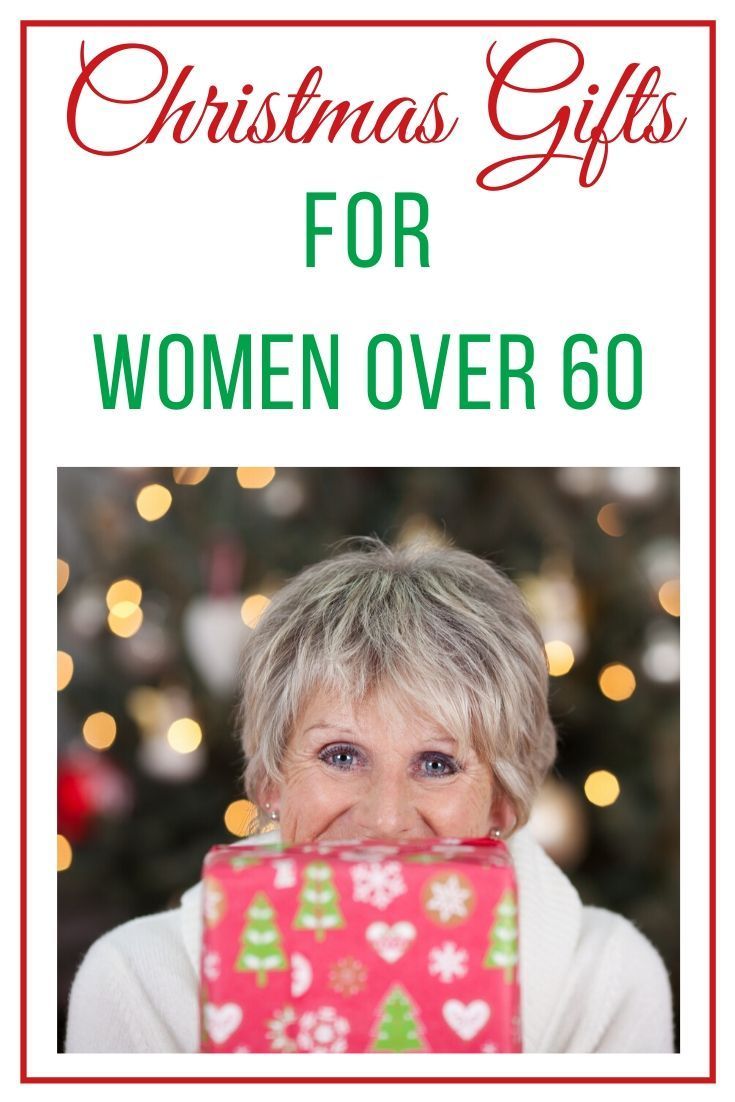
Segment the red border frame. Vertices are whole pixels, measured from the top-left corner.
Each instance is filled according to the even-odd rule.
[[[716,709],[716,345],[716,20],[166,20],[21,20],[20,25],[20,584],[20,723],[20,838],[21,844],[20,903],[20,1083],[520,1083],[716,1083],[716,1069]],[[153,1077],[57,1077],[29,1076],[27,1072],[27,740],[27,335],[28,299],[27,230],[27,32],[29,28],[88,27],[214,27],[387,28],[576,27],[709,28],[709,542],[709,631],[710,655],[709,748],[710,752],[709,877],[709,1022],[710,1026],[709,1075],[700,1077],[359,1077]]]

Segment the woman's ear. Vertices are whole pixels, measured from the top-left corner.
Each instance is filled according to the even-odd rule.
[[[280,803],[280,786],[275,782],[271,780],[265,780],[256,793],[255,801],[259,808],[267,813],[278,811]]]
[[[502,838],[507,838],[512,834],[516,827],[518,819],[511,801],[505,794],[499,794],[494,798],[491,816],[491,830],[499,831]]]

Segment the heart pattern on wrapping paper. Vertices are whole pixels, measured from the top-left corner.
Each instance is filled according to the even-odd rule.
[[[416,938],[416,928],[412,923],[405,921],[400,921],[391,926],[387,922],[377,921],[370,924],[366,930],[366,937],[369,943],[382,959],[388,963],[393,964],[402,957]]]
[[[445,1022],[462,1041],[469,1041],[477,1035],[490,1018],[490,1007],[486,1001],[478,999],[466,1004],[457,999],[451,999],[443,1004],[442,1012]]]
[[[240,1006],[232,1002],[219,1005],[208,1003],[204,1005],[204,1025],[207,1033],[214,1043],[220,1045],[227,1041],[241,1023],[243,1014]]]

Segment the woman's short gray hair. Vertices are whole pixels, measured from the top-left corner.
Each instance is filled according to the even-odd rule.
[[[347,700],[360,701],[372,692],[389,693],[400,708],[407,705],[456,737],[460,755],[470,744],[491,769],[496,783],[512,804],[519,826],[527,820],[533,799],[555,757],[556,739],[548,708],[548,672],[542,638],[518,588],[489,562],[457,549],[420,543],[393,548],[373,540],[303,570],[276,593],[248,641],[243,660],[241,723],[246,790],[257,803],[268,781],[279,783],[284,755],[293,727],[307,700],[318,690],[335,690]]]

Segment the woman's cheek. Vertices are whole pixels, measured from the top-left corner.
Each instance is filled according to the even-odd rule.
[[[296,765],[288,772],[281,793],[281,830],[284,842],[288,844],[308,842],[320,835],[330,824],[351,806],[350,793],[340,777],[333,777],[320,763],[316,765],[301,763]]]
[[[437,783],[437,791],[427,795],[427,813],[436,834],[446,836],[461,835],[465,836],[482,835],[489,831],[491,814],[491,786],[481,778],[466,778],[467,783],[448,784],[440,791],[441,786]]]

